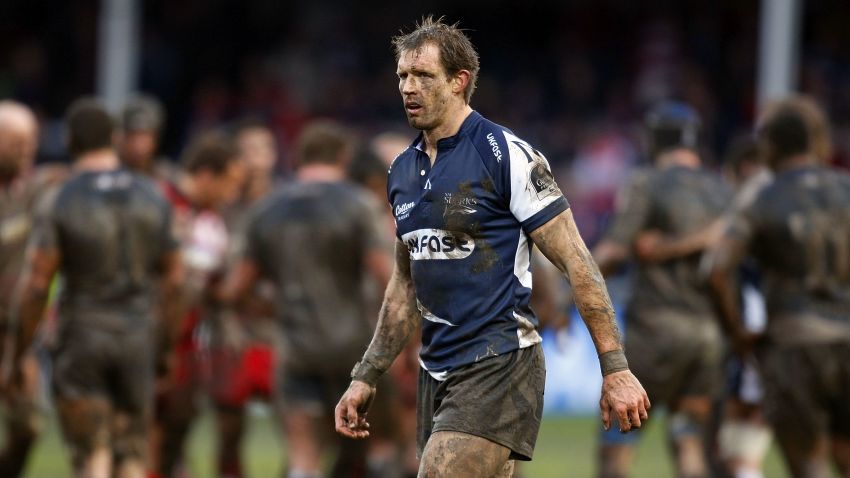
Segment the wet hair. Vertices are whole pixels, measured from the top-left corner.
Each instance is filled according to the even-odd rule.
[[[319,163],[324,164],[342,164],[344,155],[353,143],[353,139],[350,133],[340,124],[326,120],[320,120],[307,125],[300,135],[297,142],[297,164],[302,165]]]
[[[440,61],[447,75],[451,78],[461,70],[466,70],[470,73],[469,82],[464,92],[464,100],[468,104],[476,87],[477,79],[480,67],[478,54],[469,39],[459,27],[459,22],[450,25],[443,22],[444,16],[435,20],[431,14],[419,20],[413,31],[396,36],[392,40],[397,62],[404,52],[417,50],[428,44],[433,44],[438,47],[440,54]]]
[[[67,141],[68,150],[71,156],[75,158],[85,153],[113,146],[113,134],[115,126],[113,119],[103,106],[95,98],[85,97],[76,100],[70,105],[66,113]]]
[[[181,159],[182,165],[189,174],[195,174],[202,171],[207,170],[216,175],[222,175],[232,163],[238,161],[238,154],[235,146],[228,136],[217,132],[207,132],[199,135],[192,140],[185,150]]]
[[[809,153],[811,144],[807,122],[800,111],[792,107],[786,106],[779,108],[760,125],[757,131],[759,143],[765,154],[768,161],[774,165],[792,156]]]

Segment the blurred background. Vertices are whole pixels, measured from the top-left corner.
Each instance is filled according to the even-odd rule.
[[[291,175],[295,138],[310,120],[330,117],[354,129],[364,142],[388,130],[412,139],[399,98],[390,38],[429,12],[460,23],[480,52],[482,73],[471,106],[492,120],[506,125],[547,155],[589,246],[597,241],[612,210],[615,191],[643,158],[639,124],[647,107],[660,99],[677,98],[693,105],[703,119],[703,153],[710,167],[717,168],[731,140],[751,133],[759,105],[772,94],[800,91],[812,95],[829,114],[835,144],[833,163],[850,167],[850,7],[845,0],[756,0],[673,1],[577,0],[508,2],[472,0],[402,2],[294,0],[7,0],[0,1],[0,99],[13,98],[34,108],[42,124],[38,162],[67,161],[62,126],[64,110],[78,95],[97,94],[117,113],[131,94],[142,91],[161,99],[167,112],[161,150],[166,157],[177,158],[192,134],[251,116],[270,125],[280,150],[278,174]],[[528,476],[583,476],[580,466],[591,467],[599,377],[594,350],[579,320],[568,330],[546,335],[549,382],[546,395],[548,416],[577,416],[586,418],[548,420],[541,438],[541,460],[564,464],[566,451],[579,466],[574,473],[530,467]],[[66,476],[67,470],[56,433],[43,438],[28,476]],[[259,449],[271,446],[263,434],[274,435],[258,410],[255,439],[249,440],[254,476],[267,476]],[[659,459],[641,458],[636,476],[664,476],[670,473],[664,462],[660,431],[649,431]],[[200,477],[210,469],[204,454],[210,450],[209,424],[202,422],[193,436],[194,463]],[[611,284],[619,303],[624,297],[617,279]],[[774,453],[769,470],[783,477]]]

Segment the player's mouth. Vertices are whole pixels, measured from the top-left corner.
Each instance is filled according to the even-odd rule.
[[[405,101],[405,108],[408,114],[412,116],[418,115],[422,111],[422,106],[418,103],[414,101]]]

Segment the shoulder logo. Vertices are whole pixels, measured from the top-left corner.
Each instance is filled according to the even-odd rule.
[[[502,160],[502,153],[493,133],[487,133],[486,137],[496,160],[500,163]]]
[[[541,153],[528,145],[520,141],[512,141],[522,152],[525,156],[527,160],[528,181],[533,191],[529,191],[540,201],[547,197],[560,192],[549,167],[548,163]]]

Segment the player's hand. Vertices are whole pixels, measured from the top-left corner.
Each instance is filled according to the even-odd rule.
[[[649,262],[653,262],[658,260],[656,253],[658,248],[665,238],[662,232],[657,230],[648,230],[646,231],[642,231],[636,238],[634,242],[634,251],[636,256],[640,261]]]
[[[369,437],[369,424],[366,420],[367,413],[376,392],[376,388],[364,382],[353,380],[335,408],[335,428],[338,433],[344,436],[355,439],[362,439]]]
[[[618,418],[621,432],[626,433],[632,430],[641,428],[644,421],[648,419],[648,411],[651,407],[649,399],[644,389],[635,376],[628,370],[608,374],[603,377],[602,392],[600,403],[603,425],[606,431],[610,428],[613,414]]]

